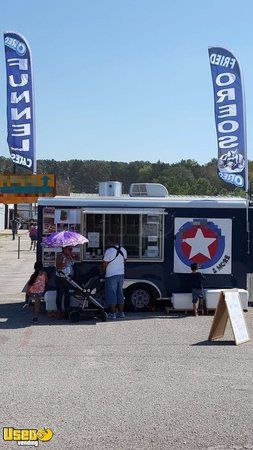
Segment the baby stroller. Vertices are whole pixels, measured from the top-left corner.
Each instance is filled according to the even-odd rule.
[[[101,294],[101,283],[100,276],[95,276],[91,278],[82,286],[81,286],[71,278],[67,275],[62,272],[60,273],[65,279],[75,290],[71,295],[77,300],[77,306],[71,307],[69,314],[69,318],[72,323],[76,323],[82,320],[97,319],[101,319],[103,321],[107,321],[107,314],[104,309],[103,305],[94,297],[93,291],[96,290],[99,294],[99,299]]]

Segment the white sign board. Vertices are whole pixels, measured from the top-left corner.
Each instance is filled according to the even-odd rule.
[[[88,232],[88,237],[87,235],[89,242],[88,247],[91,248],[99,248],[100,246],[100,233],[98,232]]]
[[[200,267],[201,272],[212,274],[231,274],[232,246],[232,220],[228,218],[227,219],[207,218],[175,218],[175,225],[174,264],[174,273],[191,273],[190,267],[192,263],[198,263]]]
[[[224,335],[228,320],[229,318],[233,332],[236,345],[241,344],[250,340],[245,320],[238,290],[225,290],[221,291],[219,301],[215,313],[209,336],[209,340],[215,340],[223,337]]]
[[[54,223],[63,223],[76,224],[80,224],[81,220],[81,214],[79,209],[56,209],[55,212],[54,219]]]
[[[227,306],[229,316],[235,339],[236,344],[244,343],[250,340],[248,333],[247,327],[245,321],[240,299],[238,292],[225,292],[225,302]]]

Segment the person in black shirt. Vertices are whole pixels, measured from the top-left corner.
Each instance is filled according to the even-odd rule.
[[[13,236],[12,239],[15,240],[15,237],[18,232],[19,224],[20,224],[19,220],[17,216],[16,216],[12,219],[11,223],[12,235]]]
[[[198,265],[197,263],[193,263],[192,265],[191,263],[191,268],[192,272],[190,277],[191,283],[192,295],[193,311],[195,316],[198,316],[198,310],[199,300],[204,300],[203,282],[205,278],[202,273],[198,272]]]

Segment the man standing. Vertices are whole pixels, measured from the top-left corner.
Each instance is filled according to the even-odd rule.
[[[102,267],[105,271],[105,299],[106,305],[110,310],[108,315],[108,319],[115,320],[116,318],[116,306],[118,310],[118,316],[121,320],[125,318],[124,309],[124,305],[123,284],[124,280],[125,264],[127,257],[127,253],[125,249],[118,244],[110,247],[105,252],[102,264]]]
[[[12,239],[15,240],[15,235],[17,234],[19,225],[19,221],[17,217],[14,217],[11,222],[12,236],[13,236]]]

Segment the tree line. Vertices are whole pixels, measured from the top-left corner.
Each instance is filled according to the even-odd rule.
[[[66,161],[57,161],[53,159],[51,160],[37,160],[37,173],[52,173],[56,175],[57,185],[57,195],[67,195],[71,192],[82,193],[94,193],[98,192],[98,183],[101,181],[120,181],[123,185],[123,193],[128,193],[130,184],[138,182],[143,183],[161,183],[167,188],[170,195],[234,195],[245,196],[244,191],[226,183],[219,179],[217,173],[217,160],[213,159],[209,162],[202,165],[195,161],[190,159],[171,164],[158,161],[155,164],[147,161],[120,162],[97,160],[79,160],[75,159]],[[0,157],[0,174],[11,174],[13,171],[13,165],[10,158]],[[253,162],[249,162],[249,181],[253,180]],[[16,174],[28,174],[27,170],[22,168],[17,167]]]

